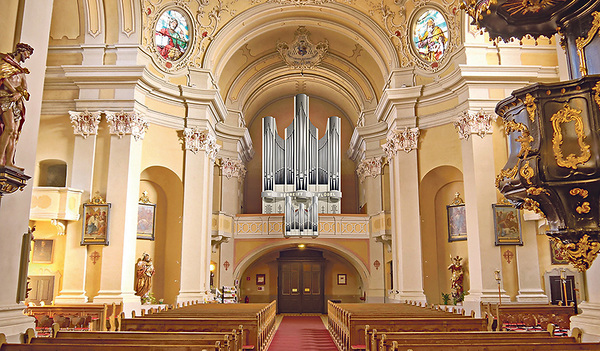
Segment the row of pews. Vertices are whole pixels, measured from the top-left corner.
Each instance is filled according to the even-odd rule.
[[[600,350],[600,343],[581,343],[581,331],[574,327],[571,337],[554,337],[554,325],[549,323],[547,331],[528,332],[492,331],[493,318],[486,313],[486,318],[475,318],[473,313],[469,316],[464,316],[464,310],[460,313],[446,311],[440,307],[408,302],[397,304],[356,304],[328,303],[328,327],[331,335],[340,350],[345,351],[355,350],[374,351],[439,351],[443,350],[462,351],[485,350],[490,351],[585,350]]]
[[[0,351],[72,351],[79,350],[104,351],[123,350],[127,351],[148,350],[191,351],[244,351],[249,350],[264,351],[273,335],[275,326],[276,306],[274,302],[268,304],[185,304],[153,310],[147,314],[125,318],[124,313],[116,320],[117,331],[62,331],[57,323],[53,324],[51,337],[36,337],[33,328],[26,331],[22,344],[10,344],[0,338]]]
[[[24,313],[35,318],[36,328],[39,332],[45,328],[50,328],[55,322],[59,325],[61,329],[75,329],[104,331],[109,330],[116,330],[117,326],[117,320],[122,311],[122,304],[118,304],[112,303],[111,305],[107,304],[71,304],[57,305],[35,306],[28,306]]]

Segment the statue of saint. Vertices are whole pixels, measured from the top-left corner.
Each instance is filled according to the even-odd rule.
[[[0,124],[0,166],[7,166],[19,168],[14,165],[14,157],[16,145],[18,139],[25,119],[25,110],[24,101],[29,99],[29,94],[27,88],[25,75],[29,73],[29,70],[21,65],[33,52],[33,48],[27,44],[23,43],[18,43],[14,52],[5,54],[0,54],[0,111],[1,115]]]
[[[451,280],[451,287],[452,295],[454,302],[462,302],[464,298],[463,281],[463,277],[464,273],[462,263],[461,264],[462,258],[458,256],[454,257],[451,256],[451,262],[452,262],[448,268],[452,273]]]
[[[143,258],[139,258],[136,264],[136,278],[134,288],[136,295],[141,297],[143,302],[148,299],[151,285],[151,279],[155,272],[152,261],[149,254],[144,253],[142,257]]]

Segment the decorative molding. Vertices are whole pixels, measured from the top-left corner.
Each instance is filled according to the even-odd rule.
[[[106,117],[109,127],[110,134],[117,135],[120,139],[125,135],[132,135],[136,141],[143,139],[148,128],[148,124],[144,119],[142,115],[135,111],[127,112],[122,111],[118,112],[105,111]]]
[[[361,183],[369,176],[375,178],[382,174],[382,167],[384,163],[383,157],[379,156],[381,157],[376,157],[367,159],[363,159],[359,164],[356,170],[356,172],[359,178]]]
[[[214,161],[218,152],[220,148],[216,141],[215,137],[208,132],[208,130],[201,130],[196,127],[194,128],[185,128],[183,132],[184,142],[184,149],[189,150],[196,154],[199,150],[205,150],[210,159]]]
[[[148,196],[148,192],[147,191],[143,191],[141,196],[140,197],[138,201],[140,203],[146,204],[150,204],[151,202]]]
[[[468,140],[471,134],[476,134],[483,138],[487,134],[492,132],[492,121],[495,121],[496,115],[485,111],[482,109],[478,112],[468,111],[464,111],[454,123],[454,125],[458,132],[460,139]]]
[[[314,44],[309,39],[310,33],[304,26],[300,26],[294,33],[294,41],[289,45],[285,42],[277,42],[276,48],[282,58],[288,67],[302,70],[311,69],[319,65],[328,51],[329,45],[327,40]]]
[[[239,181],[243,180],[246,174],[246,168],[244,164],[241,160],[224,157],[226,158],[222,158],[221,167],[222,175],[229,179],[232,177],[237,177]]]
[[[418,148],[418,139],[420,132],[418,127],[410,128],[406,127],[402,130],[392,130],[390,134],[388,134],[386,143],[382,147],[384,152],[387,154],[388,158],[395,156],[398,151],[402,150],[408,153],[412,150]]]
[[[81,135],[84,139],[91,135],[97,135],[98,129],[99,124],[101,119],[101,112],[90,112],[86,110],[84,112],[68,111],[70,116],[70,120],[74,130],[74,134]]]

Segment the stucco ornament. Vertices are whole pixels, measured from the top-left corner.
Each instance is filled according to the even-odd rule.
[[[329,48],[329,45],[327,40],[314,44],[309,40],[310,33],[304,26],[300,26],[294,33],[295,37],[294,41],[290,44],[283,42],[277,42],[277,50],[288,67],[302,70],[314,68],[321,63]]]
[[[69,111],[70,119],[72,125],[74,130],[74,134],[81,135],[84,139],[91,135],[97,135],[98,129],[99,124],[101,119],[101,111],[94,112],[90,112],[86,110],[83,112]]]
[[[246,172],[246,168],[243,162],[237,159],[232,159],[227,157],[222,159],[221,164],[222,175],[229,179],[233,177],[237,177],[240,182],[245,176]]]
[[[145,133],[148,128],[148,124],[140,113],[135,111],[125,112],[124,111],[118,112],[105,111],[106,118],[109,125],[109,130],[110,134],[117,135],[120,139],[125,135],[132,135],[136,141],[144,138]]]
[[[197,128],[185,128],[183,132],[184,144],[185,150],[189,150],[196,154],[199,150],[205,150],[210,159],[214,161],[217,154],[220,148],[216,141],[215,137],[208,132],[208,130],[201,130]]]
[[[389,158],[394,157],[398,151],[402,150],[408,153],[412,150],[418,148],[418,139],[420,132],[418,127],[409,128],[405,127],[404,129],[398,130],[392,130],[390,134],[388,134],[386,143],[382,146],[383,150]]]
[[[471,134],[476,134],[483,138],[487,134],[492,132],[492,123],[496,118],[495,114],[487,112],[482,110],[477,112],[469,111],[464,111],[454,123],[455,128],[459,134],[459,138],[462,139],[468,140]]]
[[[356,170],[356,172],[359,178],[360,182],[363,182],[367,177],[371,177],[375,178],[382,174],[383,157],[375,157],[373,158],[363,159],[359,164]]]

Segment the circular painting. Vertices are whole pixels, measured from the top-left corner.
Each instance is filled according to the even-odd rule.
[[[449,39],[448,28],[447,23],[443,15],[438,11],[434,9],[427,9],[417,17],[413,25],[412,38],[414,46],[420,58],[429,63],[436,63],[441,60],[445,53]]]
[[[181,13],[175,10],[167,10],[158,19],[155,29],[155,41],[156,49],[159,55],[166,60],[171,61],[175,61],[181,58],[187,50],[190,39],[190,36],[188,22],[185,16]]]

